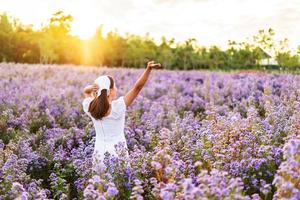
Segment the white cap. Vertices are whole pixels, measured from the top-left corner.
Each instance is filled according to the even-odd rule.
[[[97,84],[99,88],[97,96],[98,98],[101,94],[101,90],[103,89],[107,89],[107,95],[109,95],[110,89],[109,91],[110,87],[110,80],[108,76],[106,75],[102,75],[100,76],[93,82]]]

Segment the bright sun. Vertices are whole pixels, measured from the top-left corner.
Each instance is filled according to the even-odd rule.
[[[74,16],[74,20],[71,26],[71,32],[72,34],[77,35],[82,39],[87,39],[91,37],[95,32],[98,26],[100,26],[99,22],[97,20],[93,20],[93,18],[88,15],[84,14],[85,15]]]
[[[72,9],[69,8],[65,9],[65,12],[72,15],[73,16],[73,20],[71,24],[71,33],[75,35],[77,35],[82,39],[87,39],[94,35],[95,31],[96,31],[97,27],[99,27],[102,22],[103,24],[102,17],[99,16],[99,12],[96,5],[94,1],[92,1],[88,3],[85,1],[79,1],[76,3],[76,7],[72,7]]]

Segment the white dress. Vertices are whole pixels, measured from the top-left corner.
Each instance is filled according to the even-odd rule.
[[[117,156],[114,145],[120,142],[124,142],[124,146],[128,149],[124,133],[125,119],[126,109],[127,111],[126,105],[124,101],[124,96],[122,96],[117,99],[112,101],[111,106],[112,106],[111,111],[109,115],[102,118],[102,120],[98,120],[91,116],[90,112],[88,112],[89,104],[93,99],[92,97],[88,97],[83,100],[82,104],[84,112],[92,119],[96,134],[95,146],[93,154],[93,162],[95,162],[97,156],[97,162],[100,162],[100,164],[103,164],[104,153],[107,151],[111,154]],[[126,155],[129,156],[128,151],[126,151]]]

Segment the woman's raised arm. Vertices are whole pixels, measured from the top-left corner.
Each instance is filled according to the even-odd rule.
[[[149,76],[152,69],[156,69],[161,68],[161,64],[160,63],[156,63],[155,65],[154,61],[151,61],[147,63],[147,66],[145,70],[138,80],[136,82],[133,88],[129,90],[125,96],[124,95],[124,99],[126,106],[127,106],[131,105],[133,101],[139,93],[145,84],[148,79]]]

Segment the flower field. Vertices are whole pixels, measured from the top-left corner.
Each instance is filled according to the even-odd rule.
[[[237,72],[233,73],[198,71],[182,71],[152,70],[148,81],[132,105],[127,108],[125,132],[131,160],[124,160],[122,153],[123,145],[116,146],[121,156],[117,158],[107,154],[105,160],[107,167],[93,170],[92,155],[95,139],[95,132],[91,119],[82,111],[83,88],[94,81],[99,75],[109,74],[115,77],[119,97],[130,89],[144,69],[101,68],[66,65],[36,65],[0,63],[0,199],[164,199],[210,199],[214,200],[225,199],[300,199],[300,75]]]

